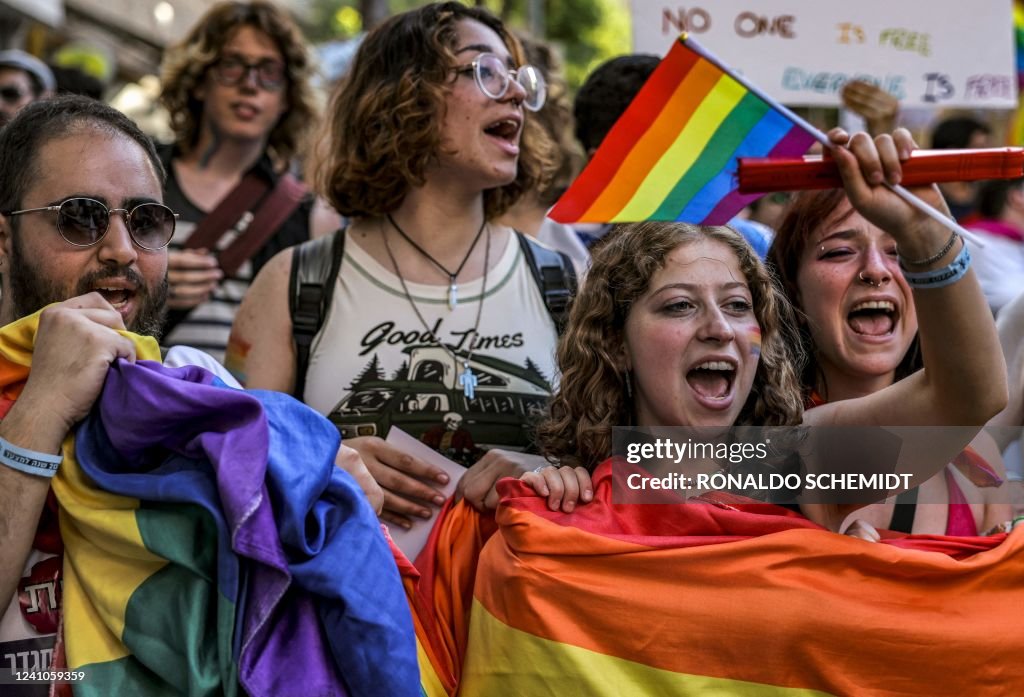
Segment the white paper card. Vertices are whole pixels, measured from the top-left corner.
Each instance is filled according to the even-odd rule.
[[[445,457],[397,427],[392,427],[386,439],[388,444],[441,469],[449,476],[449,482],[439,489],[448,499],[454,494],[457,484],[467,469]],[[431,506],[436,514],[427,520],[412,518],[413,526],[408,530],[390,522],[384,522],[394,542],[410,561],[414,561],[425,545],[435,522],[437,521],[436,508]],[[427,484],[435,488],[439,488],[439,482],[427,480]]]

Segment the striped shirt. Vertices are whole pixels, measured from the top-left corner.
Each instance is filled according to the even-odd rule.
[[[188,311],[173,310],[169,312],[163,342],[164,346],[187,345],[203,350],[222,362],[233,319],[248,288],[259,269],[275,254],[285,248],[309,240],[309,224],[312,200],[303,202],[250,260],[241,265],[235,274],[222,280],[208,301]],[[168,146],[160,151],[168,176],[164,194],[165,204],[180,215],[169,249],[180,251],[206,213],[185,196],[170,161],[178,155]],[[252,169],[275,185],[278,180],[268,157],[263,157]],[[217,249],[224,249],[237,237],[237,233],[228,232],[218,242]]]

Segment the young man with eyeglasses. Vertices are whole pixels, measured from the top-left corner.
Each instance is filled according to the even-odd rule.
[[[16,401],[6,393],[0,397],[0,680],[3,695],[47,695],[48,685],[4,683],[11,673],[51,670],[54,644],[60,621],[61,540],[55,499],[50,494],[50,478],[59,468],[62,442],[73,426],[89,412],[104,383],[109,364],[119,357],[135,359],[134,344],[117,330],[158,336],[167,295],[168,244],[175,230],[176,216],[163,202],[164,170],[150,140],[124,115],[99,102],[81,97],[60,97],[30,105],[0,132],[0,270],[3,278],[0,326],[41,310],[29,377]],[[207,367],[227,383],[237,385],[225,369],[195,349],[176,347],[169,351],[164,363]],[[355,453],[344,447],[336,460],[372,493],[376,489]],[[382,494],[370,499],[378,509]]]
[[[303,36],[285,12],[268,2],[221,2],[211,8],[180,44],[168,50],[164,61],[162,101],[170,112],[177,143],[160,153],[168,172],[165,199],[181,216],[170,253],[167,345],[194,345],[222,360],[234,314],[256,271],[279,250],[338,227],[340,218],[319,205],[288,172],[302,152],[317,115],[309,82],[312,69]]]
[[[53,73],[49,67],[36,57],[17,49],[0,51],[0,128],[10,121],[18,111],[33,102],[53,95],[56,89],[56,81]]]

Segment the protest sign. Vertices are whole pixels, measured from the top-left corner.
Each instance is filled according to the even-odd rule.
[[[852,79],[866,79],[896,96],[904,106],[1016,108],[1017,93],[1012,0],[982,0],[970,4],[924,0],[861,0],[856,3],[837,0],[794,1],[790,0],[705,0],[700,4],[669,0],[631,0],[634,51],[662,56],[684,30],[778,101],[789,105],[837,106],[842,85]]]

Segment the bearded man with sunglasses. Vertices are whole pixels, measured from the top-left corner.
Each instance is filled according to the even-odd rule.
[[[109,364],[118,357],[134,359],[134,344],[115,330],[127,329],[150,335],[160,328],[166,294],[167,244],[175,228],[174,214],[161,203],[163,170],[149,139],[125,116],[98,102],[79,97],[63,97],[29,104],[0,133],[0,269],[3,278],[0,323],[7,324],[51,305],[41,313],[29,381],[0,421],[0,604],[0,671],[48,670],[60,615],[55,593],[60,584],[60,543],[54,500],[48,502],[49,477],[13,468],[5,459],[11,452],[28,462],[53,462],[69,429],[87,413],[101,389]],[[46,685],[18,685],[16,694],[47,694]]]
[[[169,174],[164,198],[181,216],[169,257],[169,315],[166,327],[166,345],[184,344],[201,348],[222,361],[234,314],[255,273],[279,250],[309,239],[311,232],[322,235],[339,227],[340,218],[323,206],[314,206],[314,199],[287,171],[303,153],[308,136],[317,119],[310,82],[312,67],[301,31],[282,9],[259,0],[255,2],[221,2],[210,8],[181,43],[168,50],[164,60],[162,101],[170,114],[177,142],[159,152]]]
[[[126,116],[97,101],[71,95],[29,105],[0,132],[0,269],[3,278],[0,323],[5,325],[42,309],[35,339],[30,376],[16,402],[0,398],[0,683],[4,695],[47,695],[49,686],[38,684],[9,685],[10,673],[50,670],[60,618],[59,596],[62,547],[55,500],[50,493],[50,478],[59,467],[62,442],[71,428],[89,412],[103,385],[110,363],[118,358],[135,359],[134,343],[117,330],[158,336],[167,295],[168,246],[176,227],[176,214],[163,204],[164,170],[150,140]],[[343,447],[335,460],[361,484],[378,511],[383,498],[353,450]],[[224,368],[194,348],[174,347],[164,361],[172,365],[198,365],[214,371],[227,384],[238,385]]]

